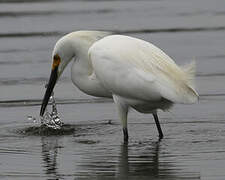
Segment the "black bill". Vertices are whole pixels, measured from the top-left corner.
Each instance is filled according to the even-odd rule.
[[[52,70],[49,81],[47,85],[47,89],[44,96],[42,103],[41,109],[40,112],[40,116],[43,116],[44,113],[50,97],[51,95],[57,80],[58,76],[58,66],[53,69]]]

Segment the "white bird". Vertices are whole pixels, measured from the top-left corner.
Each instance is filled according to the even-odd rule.
[[[73,83],[82,91],[92,96],[112,98],[118,109],[118,113],[123,127],[124,139],[126,142],[128,140],[127,119],[128,109],[132,108],[142,113],[152,113],[159,133],[159,138],[163,138],[163,134],[160,125],[157,114],[157,109],[167,110],[175,103],[195,103],[198,99],[198,93],[195,91],[193,82],[195,70],[195,64],[193,63],[183,67],[179,67],[170,57],[157,47],[150,43],[140,39],[122,35],[114,35],[108,32],[98,31],[76,31],[68,34],[59,39],[54,48],[52,55],[52,70],[45,95],[43,99],[40,115],[43,116],[46,107],[53,89],[58,79],[69,62],[73,60],[71,73]]]

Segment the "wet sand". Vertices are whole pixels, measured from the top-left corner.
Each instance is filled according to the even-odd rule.
[[[144,179],[170,180],[191,179],[224,180],[225,150],[225,44],[224,38],[225,30],[225,8],[223,0],[159,1],[111,1],[47,1],[35,0],[21,1],[17,0],[7,1],[0,0],[0,96],[0,179],[105,179],[135,179]],[[168,112],[160,112],[159,116],[165,136],[160,142],[152,115],[145,115],[132,111],[129,115],[128,125],[130,136],[128,144],[124,144],[121,127],[117,115],[115,107],[109,99],[97,99],[84,94],[74,87],[70,79],[70,68],[67,68],[55,90],[55,95],[60,114],[69,131],[65,134],[52,135],[38,134],[34,133],[39,124],[28,120],[27,115],[38,117],[41,102],[44,92],[44,85],[48,79],[51,63],[50,57],[53,46],[59,37],[66,33],[82,29],[90,29],[111,30],[144,39],[153,43],[161,48],[179,64],[184,64],[195,58],[197,65],[197,73],[196,82],[200,100],[198,104],[190,105],[176,105]]]

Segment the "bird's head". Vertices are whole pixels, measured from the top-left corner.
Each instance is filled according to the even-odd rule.
[[[67,39],[63,38],[62,37],[56,44],[52,54],[52,61],[51,72],[50,77],[48,82],[46,91],[43,99],[41,108],[40,112],[40,116],[43,116],[44,113],[50,97],[57,81],[67,65],[73,58],[74,56],[74,52],[73,54],[72,48]]]
[[[102,38],[111,34],[113,34],[111,32],[97,31],[76,31],[78,32],[73,32],[66,35],[59,39],[54,48],[52,55],[52,66],[51,73],[45,94],[43,99],[41,108],[40,112],[40,116],[43,116],[50,97],[54,88],[55,84],[67,65],[73,58],[76,59],[80,59],[86,55],[88,58],[88,50],[91,45],[98,40]]]

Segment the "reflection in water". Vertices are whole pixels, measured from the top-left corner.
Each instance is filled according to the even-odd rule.
[[[95,154],[91,154],[85,158],[89,161],[82,163],[82,171],[87,173],[83,174],[79,173],[79,177],[80,176],[86,177],[86,179],[92,178],[105,180],[106,179],[130,180],[135,179],[149,180],[149,179],[177,179],[173,172],[171,168],[173,167],[171,162],[159,162],[160,147],[160,143],[158,140],[157,142],[143,143],[144,144],[136,143],[130,145],[126,143],[121,144],[119,150],[118,154],[118,146],[110,147],[114,149],[110,149],[109,147],[100,152],[96,152]]]
[[[124,178],[125,180],[129,178],[128,177],[127,175],[129,174],[129,167],[128,152],[128,144],[127,142],[123,142],[125,143],[121,145],[121,151],[118,167],[118,171],[117,169],[118,174],[117,177],[120,178]]]
[[[139,178],[143,179],[156,178],[168,178],[172,176],[172,172],[170,172],[169,167],[168,169],[170,163],[162,164],[159,163],[160,141],[159,141],[148,144],[144,144],[144,146],[140,144],[139,144],[135,147],[128,146],[126,143],[121,145],[121,152],[119,158],[119,167],[117,173],[117,178],[120,179],[135,179]]]
[[[77,158],[76,151],[71,157],[75,163],[75,170],[69,175],[77,180],[82,179],[82,180],[87,179],[112,180],[150,180],[160,180],[164,179],[168,180],[195,179],[199,179],[199,176],[190,172],[182,171],[182,167],[176,164],[171,158],[172,156],[167,153],[163,147],[160,141],[155,142],[131,143],[129,144],[123,143],[119,146],[114,145],[96,144],[78,144],[78,151],[82,158],[81,159]],[[65,174],[60,174],[59,171],[60,163],[67,164],[67,162],[64,162],[64,157],[57,158],[58,154],[58,137],[48,137],[44,136],[42,139],[42,158],[45,171],[46,177],[50,179],[60,179],[65,178]],[[59,158],[63,160],[63,162],[59,162]],[[69,163],[67,167],[71,167]],[[68,153],[66,156],[70,156]]]
[[[58,164],[57,166],[57,161],[58,145],[58,139],[54,137],[42,137],[42,157],[45,169],[45,172],[46,176],[56,179],[59,179],[59,174],[57,172]]]

